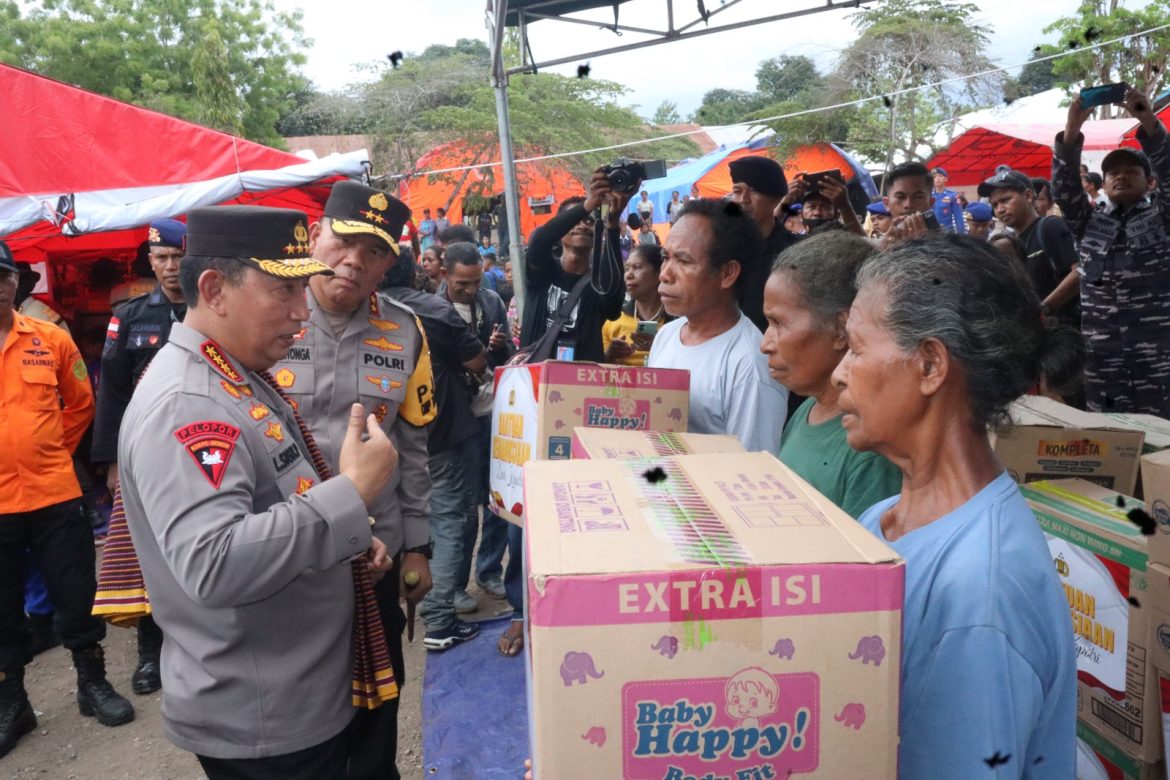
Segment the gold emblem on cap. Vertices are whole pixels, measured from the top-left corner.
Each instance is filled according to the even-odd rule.
[[[149,242],[154,243],[159,243],[161,240],[160,232],[153,226],[149,228],[148,237]]]
[[[388,208],[389,205],[387,197],[383,193],[379,192],[371,196],[368,201],[370,207],[382,211]]]
[[[299,243],[306,243],[308,240],[308,232],[304,223],[298,221],[294,228],[293,233],[295,240]]]

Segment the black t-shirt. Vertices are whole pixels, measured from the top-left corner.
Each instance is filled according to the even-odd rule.
[[[477,423],[470,406],[470,395],[465,380],[464,362],[474,358],[484,349],[479,339],[450,302],[434,294],[403,287],[390,287],[384,291],[396,300],[411,308],[420,319],[427,339],[430,352],[438,414],[428,427],[428,451],[434,455],[469,439],[477,430]]]
[[[544,334],[582,275],[565,272],[556,251],[562,238],[586,216],[585,208],[578,204],[567,209],[533,232],[526,254],[526,272],[525,303],[522,326],[521,346],[533,346]],[[624,275],[619,247],[619,237],[617,229],[608,229],[608,245],[613,249],[608,257],[603,253],[602,262],[610,264],[597,275],[606,286],[600,294],[589,282],[562,331],[566,341],[574,344],[574,360],[604,362],[604,352],[601,333],[603,322],[619,317],[625,294]]]
[[[743,269],[738,295],[740,310],[763,332],[767,329],[767,323],[763,313],[763,293],[775,259],[783,251],[796,243],[801,237],[788,231],[784,226],[782,220],[776,219],[774,229],[764,240],[764,247],[761,256],[751,265]]]
[[[1066,222],[1061,218],[1053,216],[1041,217],[1020,233],[1019,238],[1025,249],[1025,262],[1027,270],[1038,296],[1042,300],[1050,294],[1068,274],[1074,264],[1079,261],[1073,236]]]

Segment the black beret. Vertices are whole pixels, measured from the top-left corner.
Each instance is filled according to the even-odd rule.
[[[744,183],[763,195],[781,198],[787,193],[788,187],[783,168],[774,160],[765,156],[748,156],[734,160],[729,165],[732,183]]]

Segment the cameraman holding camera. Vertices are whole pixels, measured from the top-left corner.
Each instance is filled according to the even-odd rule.
[[[624,272],[620,249],[619,220],[636,188],[618,193],[611,185],[606,165],[593,171],[588,198],[570,198],[562,202],[555,217],[532,233],[526,256],[527,285],[520,346],[530,347],[536,344],[557,319],[561,309],[578,285],[582,285],[578,301],[564,317],[552,356],[558,359],[603,362],[602,323],[620,316],[625,293]],[[595,252],[595,211],[604,204],[609,207],[603,245]],[[595,253],[599,258],[598,267],[592,266]]]

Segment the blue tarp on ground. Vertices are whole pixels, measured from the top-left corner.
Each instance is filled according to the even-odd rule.
[[[497,640],[510,623],[510,617],[481,622],[481,635],[474,640],[444,652],[428,654],[422,693],[422,723],[424,767],[427,778],[503,780],[515,780],[523,774],[523,762],[529,752],[528,745],[525,670],[527,653],[507,659],[496,652]]]

